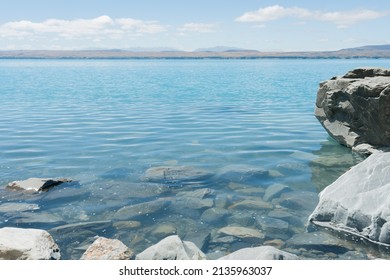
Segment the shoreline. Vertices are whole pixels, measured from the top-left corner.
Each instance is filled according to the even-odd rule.
[[[115,51],[104,50],[98,51],[71,51],[63,50],[59,51],[47,50],[32,50],[0,51],[0,59],[390,59],[390,51],[382,51],[378,52],[372,51],[339,51],[317,52],[268,52],[248,51],[226,52],[152,52]]]

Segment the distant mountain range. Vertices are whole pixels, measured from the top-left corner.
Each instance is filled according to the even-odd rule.
[[[358,47],[352,48],[343,49],[340,51],[390,51],[390,44],[386,44],[388,45],[370,45]]]
[[[250,50],[232,47],[220,46],[209,48],[203,48],[192,51],[183,51],[170,48],[141,48],[119,49],[95,50],[91,49],[87,50],[23,50],[7,51],[0,51],[0,58],[80,58],[84,59],[105,58],[127,59],[136,58],[162,58],[181,59],[190,58],[194,59],[211,58],[244,59],[277,58],[390,58],[390,44],[385,45],[375,45],[363,46],[352,48],[343,49],[336,51],[288,52],[263,52],[256,50]]]

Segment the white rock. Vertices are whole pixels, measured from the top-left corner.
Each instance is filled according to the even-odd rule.
[[[221,260],[299,260],[298,256],[275,248],[271,246],[261,246],[259,247],[247,248],[241,249],[237,251],[218,259]]]
[[[352,168],[340,177],[332,184],[325,188],[320,194],[320,201],[316,208],[309,218],[309,221],[321,226],[328,226],[336,229],[348,231],[361,237],[362,236],[374,241],[378,241],[383,225],[390,220],[390,153],[374,153],[367,159]],[[385,232],[383,232],[381,240],[384,240]]]
[[[81,259],[84,260],[128,260],[134,257],[133,252],[124,244],[119,240],[115,239],[111,239],[100,237],[95,240],[82,256]]]
[[[158,243],[148,248],[136,256],[136,260],[205,260],[206,258],[205,254],[198,249],[194,243],[187,241],[183,241],[176,235],[172,235],[162,240]]]
[[[46,231],[38,229],[27,229],[6,227],[0,229],[0,259],[11,260],[23,260],[27,259],[32,260],[39,260],[60,259],[60,251],[58,245],[54,241],[50,234]]]
[[[44,178],[28,178],[30,179],[19,181],[14,181],[8,184],[6,188],[17,190],[23,190],[31,192],[37,192],[49,189],[50,188],[66,182],[70,182],[73,180],[62,178],[58,179]]]

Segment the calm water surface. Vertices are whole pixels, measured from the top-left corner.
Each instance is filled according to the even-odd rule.
[[[219,228],[235,226],[257,229],[265,234],[265,241],[289,250],[288,239],[305,231],[305,220],[315,206],[317,193],[342,173],[361,159],[330,139],[313,114],[316,95],[319,82],[360,66],[389,66],[389,60],[263,60],[0,60],[0,204],[0,226],[35,227],[49,230],[60,246],[64,258],[78,258],[97,235],[119,239],[138,252],[174,232],[186,240],[193,241],[213,258],[239,248],[260,244],[246,240],[224,238],[219,232]],[[26,179],[30,177],[70,177],[78,183],[60,186],[40,195],[6,191],[5,186],[9,181]],[[186,174],[174,181],[152,180],[144,173],[150,168],[159,166],[196,171],[209,172],[209,176],[187,180],[194,174]],[[264,201],[276,184],[284,184],[285,193],[275,193],[268,201]],[[11,209],[27,202],[33,209]],[[139,205],[126,212],[127,206]]]

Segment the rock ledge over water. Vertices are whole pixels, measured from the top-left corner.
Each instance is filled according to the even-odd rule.
[[[370,146],[379,147],[390,147],[390,69],[374,68],[360,68],[351,71],[341,77],[336,77],[321,83],[317,95],[315,115],[330,135],[340,143],[349,147],[355,147],[358,152],[367,153],[372,153]],[[362,144],[368,144],[369,146],[364,146],[357,147]]]

